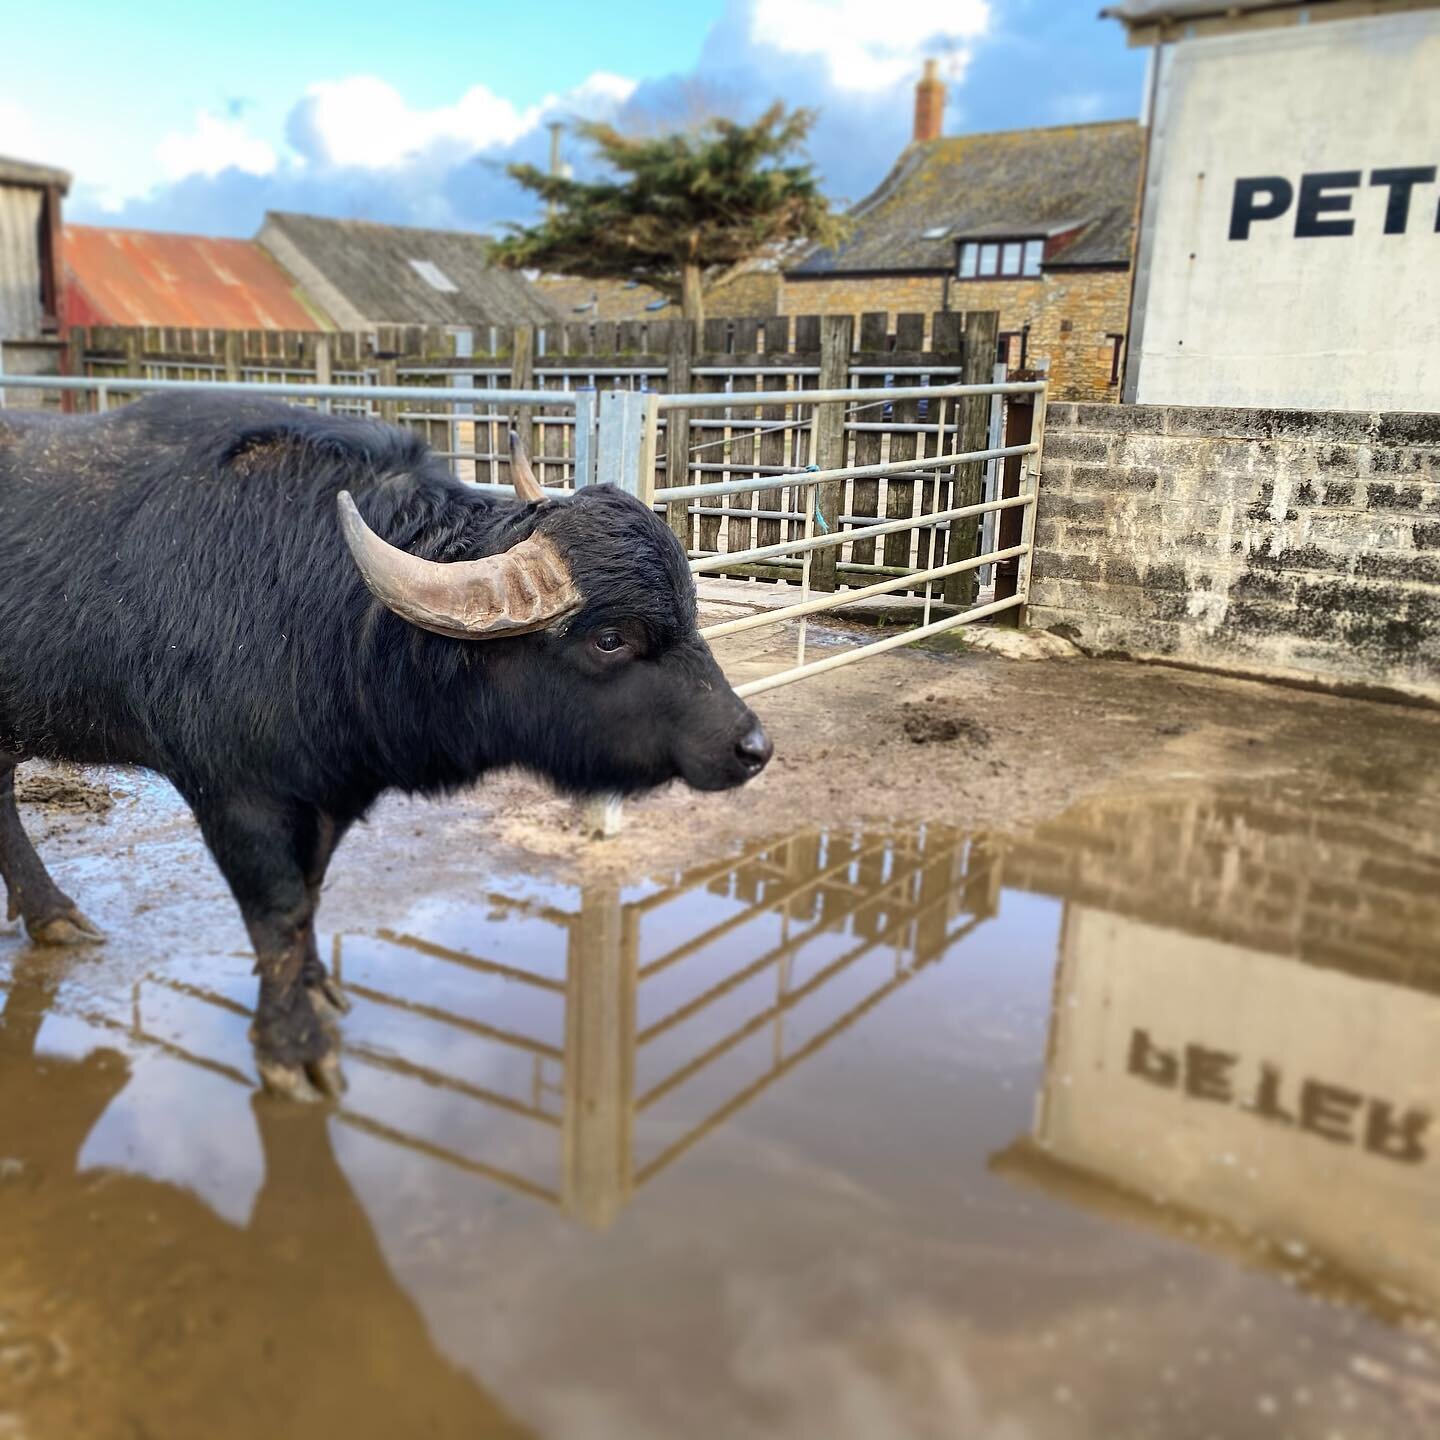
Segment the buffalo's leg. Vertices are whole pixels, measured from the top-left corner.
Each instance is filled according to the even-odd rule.
[[[338,981],[329,974],[320,957],[312,923],[309,932],[308,949],[302,972],[303,982],[310,994],[313,1005],[322,1016],[332,1018],[349,1013],[351,1006]],[[312,914],[318,909],[320,892],[329,862],[348,827],[348,822],[338,822],[328,816],[317,817],[315,836],[306,876]]]
[[[0,873],[4,879],[8,896],[7,919],[23,918],[27,932],[37,943],[57,945],[97,943],[104,939],[103,934],[55,884],[26,834],[17,809],[14,785],[16,760],[0,755]]]
[[[337,1018],[349,1013],[352,1005],[339,983],[329,972],[320,957],[312,926],[310,934],[308,953],[302,969],[302,979],[317,1012],[324,1018]]]
[[[315,811],[235,798],[227,802],[209,802],[196,812],[202,832],[238,903],[256,954],[259,993],[252,1035],[258,1071],[268,1091],[299,1101],[338,1096],[344,1088],[334,1031],[321,1018],[306,980],[318,963],[312,926],[318,892],[317,867],[322,827]]]

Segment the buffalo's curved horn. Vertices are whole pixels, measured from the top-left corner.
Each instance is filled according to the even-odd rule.
[[[560,552],[546,536],[534,534],[505,552],[475,560],[441,563],[414,556],[384,541],[367,526],[348,491],[338,495],[339,521],[344,538],[370,592],[391,611],[423,629],[454,638],[478,638],[520,635],[549,627],[579,609],[584,601]]]
[[[519,498],[528,503],[543,501],[546,497],[534,474],[525,446],[517,430],[512,428],[509,433],[509,443],[512,483]]]

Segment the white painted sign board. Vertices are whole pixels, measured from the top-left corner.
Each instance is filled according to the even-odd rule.
[[[1126,398],[1140,403],[1412,411],[1440,410],[1440,8],[1180,41],[1163,52],[1146,189]]]
[[[1051,1158],[1137,1194],[1209,1216],[1244,1234],[1304,1245],[1349,1275],[1440,1305],[1440,1089],[1433,1060],[1440,1042],[1440,995],[1156,927],[1106,912],[1073,905],[1067,910],[1055,1012],[1035,1138]]]

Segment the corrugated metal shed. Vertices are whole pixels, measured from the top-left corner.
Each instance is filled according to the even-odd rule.
[[[66,171],[0,156],[0,340],[37,338],[53,316],[47,316],[50,210],[52,204],[58,216],[58,197],[67,192],[71,178]]]
[[[378,324],[430,324],[466,326],[479,324],[550,323],[563,317],[523,276],[489,264],[489,238],[479,234],[388,225],[283,212],[269,212],[256,240],[293,274],[342,329],[364,328]]]
[[[65,226],[66,323],[310,331],[333,328],[327,316],[257,243],[252,241],[75,225]]]
[[[1135,120],[941,138],[909,147],[879,188],[850,212],[852,231],[837,249],[815,248],[786,272],[799,277],[846,273],[925,272],[944,273],[954,266],[956,240],[998,234],[1043,236],[1073,229],[1075,238],[1047,257],[1047,264],[1110,265],[1129,263],[1134,205],[1144,133]]]

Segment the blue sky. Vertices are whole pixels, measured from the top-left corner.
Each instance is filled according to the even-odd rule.
[[[1097,0],[622,0],[532,4],[346,0],[188,0],[70,0],[61,7],[34,0],[0,0],[0,153],[64,165],[77,177],[67,209],[69,219],[221,234],[252,235],[267,207],[479,230],[530,217],[530,202],[503,174],[506,161],[546,157],[548,119],[600,115],[632,128],[665,128],[721,112],[748,118],[776,98],[820,108],[810,150],[832,197],[856,200],[881,179],[909,136],[913,82],[926,55],[939,57],[950,85],[947,133],[1134,116],[1139,102],[1144,56],[1126,49],[1118,25],[1096,20]]]

